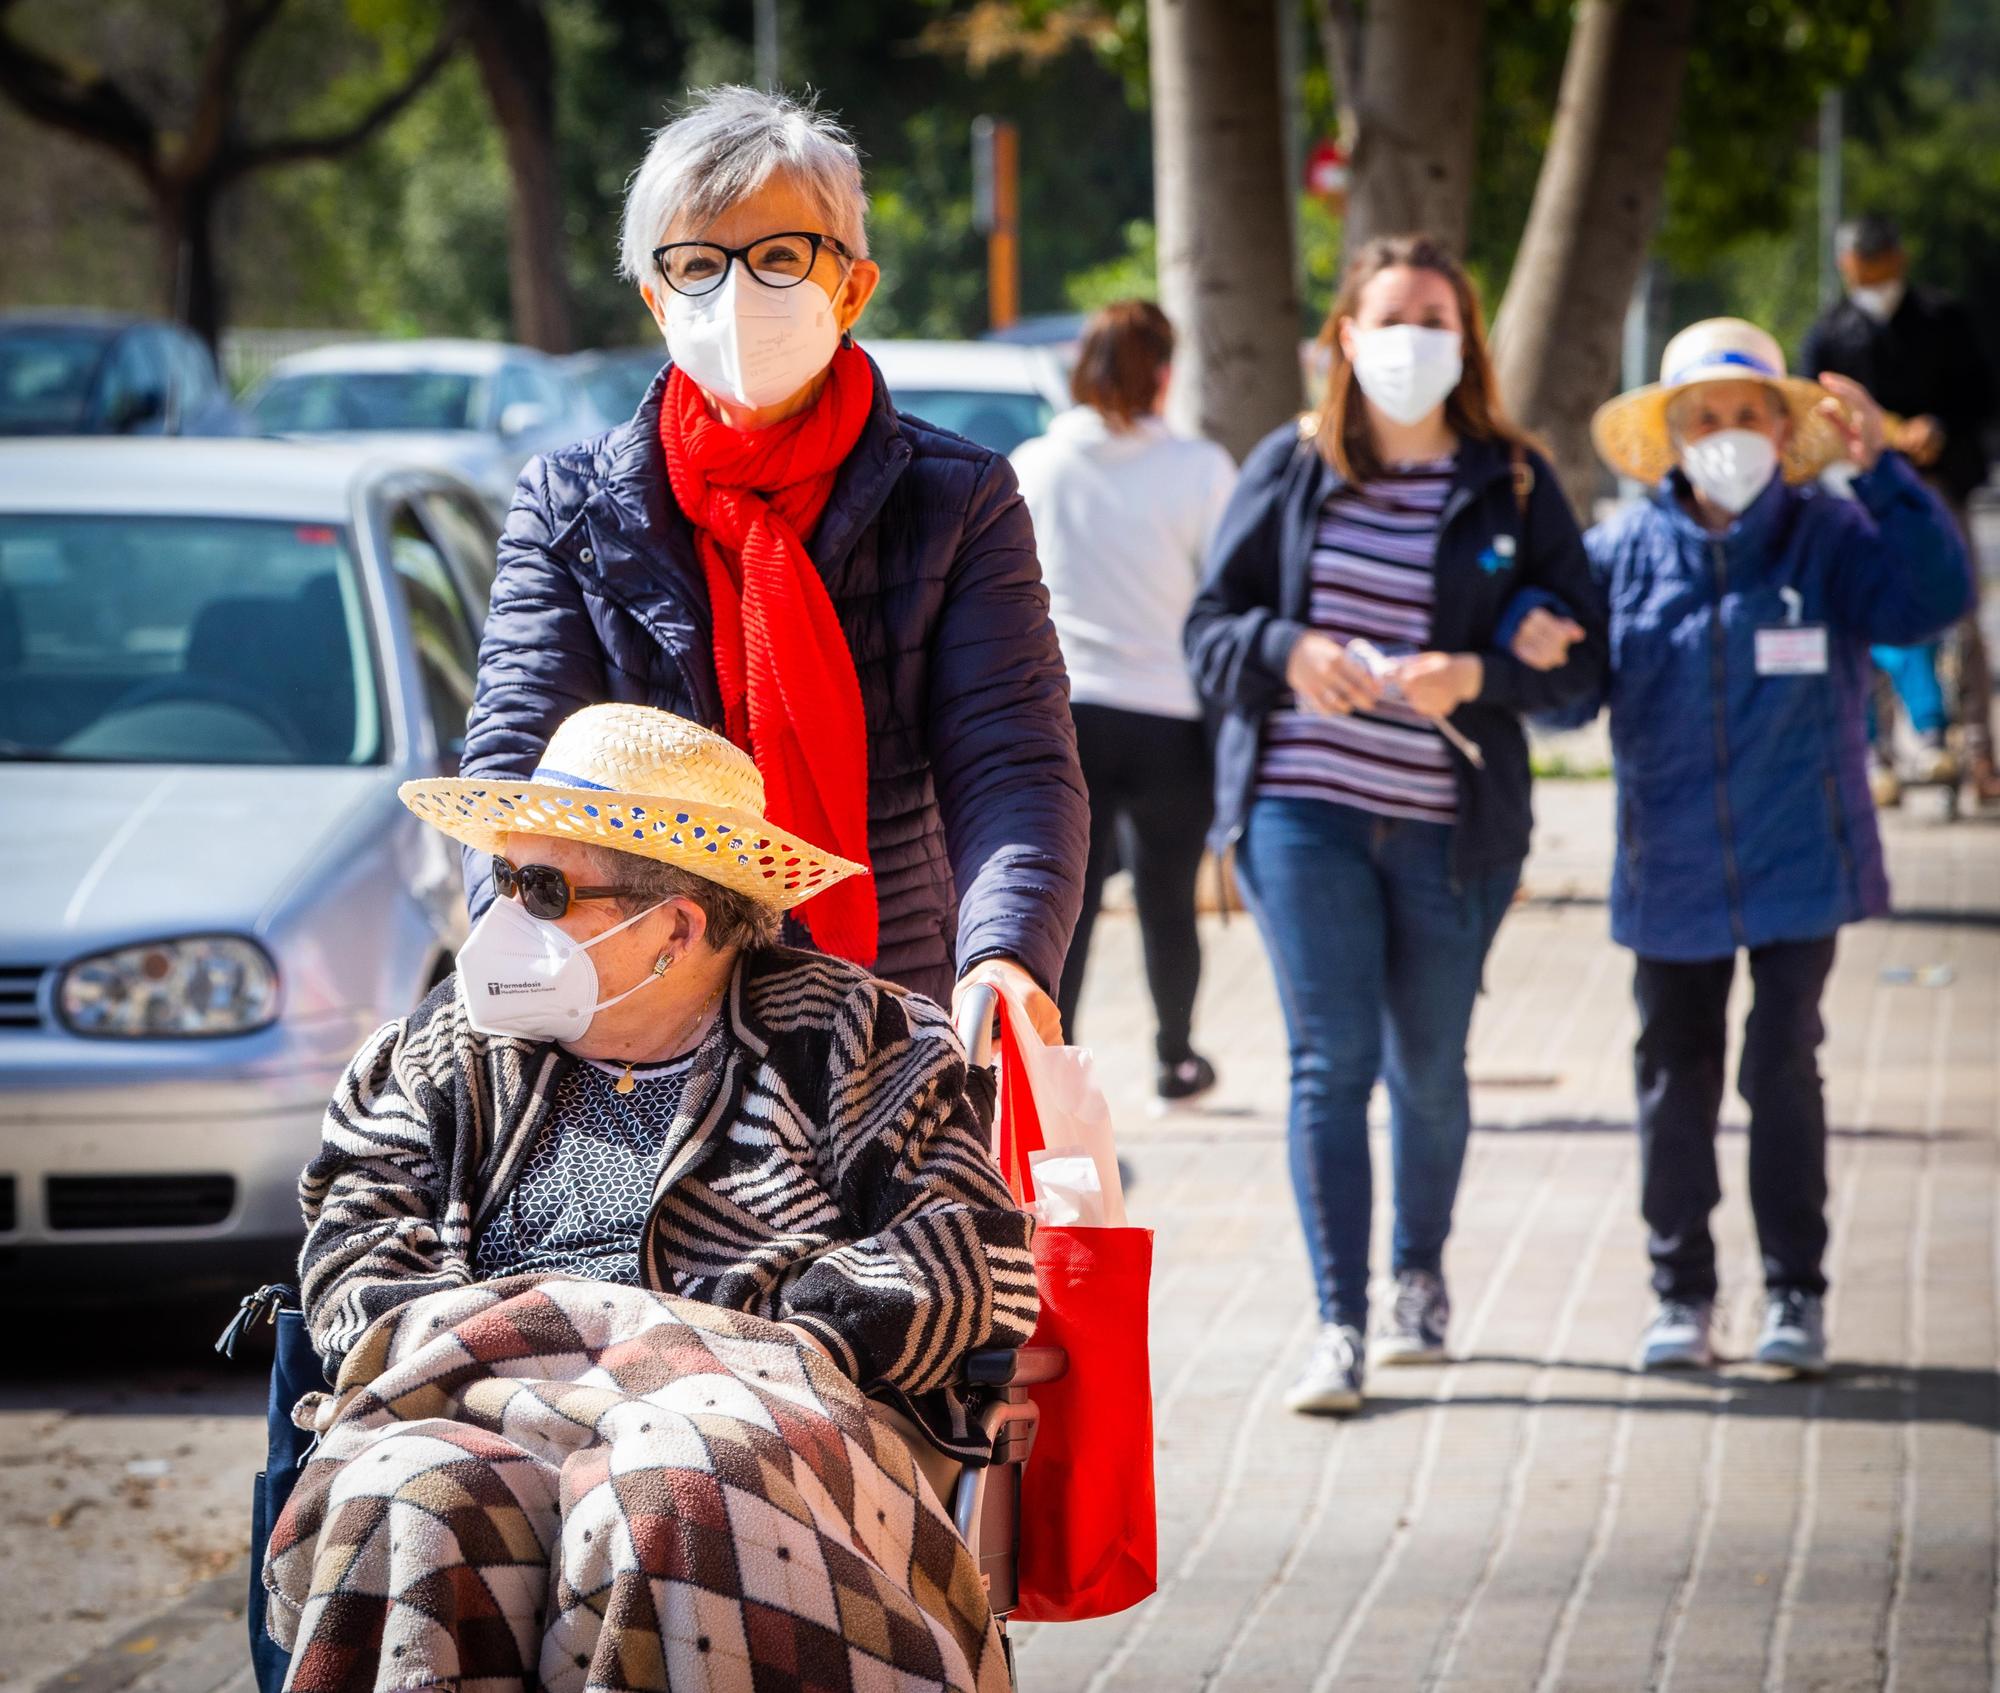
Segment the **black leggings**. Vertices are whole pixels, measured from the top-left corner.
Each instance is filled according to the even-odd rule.
[[[1148,981],[1157,1020],[1156,1049],[1161,1063],[1178,1063],[1191,1056],[1189,1038],[1201,963],[1195,916],[1196,881],[1212,807],[1210,760],[1201,723],[1091,704],[1073,706],[1081,766],[1091,804],[1090,848],[1082,909],[1066,961],[1058,998],[1067,1040],[1076,1040],[1077,1011],[1091,935],[1106,879],[1122,863],[1132,870]]]

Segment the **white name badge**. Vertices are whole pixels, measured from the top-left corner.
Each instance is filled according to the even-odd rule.
[[[1824,675],[1828,668],[1828,637],[1825,625],[1784,625],[1758,628],[1755,632],[1755,669],[1758,676],[1789,676]]]

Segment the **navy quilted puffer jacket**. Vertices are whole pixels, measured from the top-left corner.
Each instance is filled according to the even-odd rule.
[[[876,972],[943,1002],[964,970],[987,957],[1014,958],[1047,987],[1057,982],[1079,907],[1089,819],[1061,660],[1027,511],[1005,458],[895,411],[878,372],[873,412],[806,546],[828,587],[858,672],[869,736],[869,838],[881,923]],[[690,527],[673,502],[657,430],[664,371],[631,421],[602,437],[535,459],[523,473],[503,535],[462,766],[465,776],[529,773],[557,724],[584,704],[638,702],[722,728],[705,582]],[[467,859],[474,915],[492,898],[485,860]]]

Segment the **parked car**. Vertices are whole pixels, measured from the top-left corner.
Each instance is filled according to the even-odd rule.
[[[1059,352],[1050,346],[984,341],[866,340],[863,345],[879,366],[899,409],[1002,453],[1041,433],[1054,413],[1070,403],[1065,369]],[[569,361],[569,371],[588,396],[600,430],[630,419],[665,359],[662,350],[650,348],[579,353]]]
[[[341,1069],[370,1031],[412,1007],[448,971],[465,922],[458,858],[396,801],[401,781],[457,767],[493,566],[495,531],[473,490],[446,473],[354,449],[244,439],[236,442],[0,443],[0,852],[12,890],[0,923],[0,1298],[98,1286],[180,1293],[284,1269],[300,1240],[296,1185]]]
[[[253,426],[264,433],[368,440],[383,450],[451,470],[473,484],[496,518],[504,519],[521,469],[532,456],[594,433],[593,421],[559,360],[525,347],[471,340],[437,339],[341,343],[279,360],[248,402]]]
[[[657,343],[649,347],[593,350],[572,355],[564,361],[565,370],[591,413],[591,432],[600,432],[623,424],[633,416],[650,385],[666,361],[665,346]]]
[[[964,341],[888,340],[869,344],[899,409],[1004,454],[1043,431],[1055,412],[1071,403],[1061,359],[1046,346]]]
[[[180,325],[117,314],[78,312],[18,312],[0,316],[0,435],[232,435],[242,431],[243,417],[230,400],[207,345]]]

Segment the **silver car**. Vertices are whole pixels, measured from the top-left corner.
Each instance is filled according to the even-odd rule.
[[[467,338],[339,343],[282,359],[247,402],[251,427],[264,433],[343,440],[450,470],[471,483],[496,519],[504,522],[520,472],[529,459],[597,432],[594,416],[559,361],[531,348]]]
[[[448,970],[465,921],[457,855],[396,801],[400,781],[457,767],[493,566],[494,530],[473,491],[451,475],[348,448],[242,440],[0,444],[0,857],[9,894],[0,910],[0,1293],[37,1299],[89,1288],[186,1292],[283,1268],[301,1231],[295,1188],[340,1071],[370,1030],[411,1008]]]

